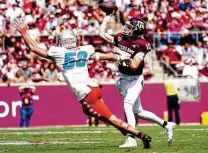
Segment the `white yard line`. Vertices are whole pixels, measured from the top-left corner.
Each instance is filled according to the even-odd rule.
[[[52,126],[46,127],[48,126],[40,127],[36,127],[22,128],[16,127],[18,128],[0,128],[0,131],[6,130],[10,131],[8,130],[15,131],[15,130],[22,131],[37,130],[45,130],[49,129],[49,130],[53,129],[56,130],[70,128],[73,130],[81,130],[79,129],[85,130],[86,127],[86,130],[106,130],[106,128],[110,129],[114,129],[114,127],[106,127],[105,125],[101,126],[103,125],[100,126],[99,124],[99,127],[93,127],[89,128],[89,127],[85,125],[83,126]]]
[[[102,142],[86,141],[69,142],[51,141],[44,141],[36,142],[20,141],[0,141],[0,145],[31,145],[35,144],[39,145],[52,144],[89,144],[102,143]]]
[[[198,129],[176,129],[174,130],[181,131],[208,131],[208,128],[202,128]]]
[[[53,131],[37,132],[26,132],[28,131],[22,132],[14,132],[10,131],[8,132],[0,132],[0,134],[10,134],[21,135],[25,134],[32,135],[44,134],[42,135],[53,134],[97,134],[109,132],[111,131]],[[112,131],[115,132],[117,131]]]
[[[40,134],[42,135],[57,134],[94,134],[109,133],[119,133],[119,131],[115,130],[109,130],[111,131],[107,130],[106,131],[102,130],[104,131],[99,130],[96,130],[92,131],[46,131],[40,132],[42,131],[38,132],[34,131],[28,132],[30,131],[15,132],[9,131],[0,132],[0,134],[8,134],[21,135],[25,134],[32,135],[36,135]],[[198,128],[188,129],[177,129],[177,128],[174,130],[179,131],[208,131],[208,128],[202,128],[196,129]]]
[[[88,125],[68,125],[70,126],[62,125],[58,125],[56,126],[37,126],[26,128],[13,127],[3,128],[0,127],[0,131],[3,130],[32,130],[41,129],[39,130],[46,129],[50,129],[52,128],[57,129],[61,128],[59,129],[69,128],[69,127],[75,130],[77,130],[75,129],[79,130],[79,128],[86,128],[84,127],[89,128]],[[150,124],[152,123],[147,124],[141,123],[143,124],[138,124],[139,127],[143,127],[146,126],[147,128],[151,128],[155,126],[159,126],[156,124]],[[97,127],[93,127],[90,129],[106,130],[106,125],[104,124],[99,124],[99,126]],[[182,123],[180,125],[190,126],[197,125],[201,125],[198,123]],[[112,129],[110,128],[114,129],[114,128],[110,126],[111,127],[107,127],[109,130],[109,128]],[[83,130],[85,129],[81,129]]]

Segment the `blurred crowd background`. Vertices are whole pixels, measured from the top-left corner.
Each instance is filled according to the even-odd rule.
[[[56,35],[65,29],[73,29],[78,36],[78,45],[92,44],[98,52],[103,52],[107,53],[112,51],[112,47],[98,36],[98,29],[103,19],[104,13],[98,8],[98,3],[103,1],[87,0],[0,0],[0,82],[13,83],[34,82],[52,82],[65,81],[54,63],[46,60],[35,55],[30,52],[19,35],[11,25],[15,17],[22,16],[24,20],[28,25],[30,34],[39,44],[42,48],[47,49],[52,45],[56,45]],[[133,17],[139,17],[146,21],[147,25],[147,29],[145,33],[145,37],[152,45],[153,50],[149,59],[145,62],[144,75],[146,80],[157,80],[154,69],[157,63],[162,70],[162,73],[179,77],[190,77],[203,80],[208,80],[208,0],[114,0],[119,8],[112,18],[110,24],[108,32],[113,35],[121,31],[126,19]],[[116,67],[115,63],[107,62],[95,62],[91,61],[89,65],[90,76],[96,78],[101,81],[114,81],[119,74]]]

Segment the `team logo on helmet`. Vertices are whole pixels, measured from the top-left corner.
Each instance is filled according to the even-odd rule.
[[[125,26],[124,24],[123,34],[126,35],[134,37],[137,37],[143,34],[146,29],[146,25],[144,21],[138,18],[133,17],[133,18],[130,19],[126,21]]]
[[[118,37],[118,41],[121,41],[122,39],[122,37]]]
[[[75,48],[77,45],[77,40],[76,36],[74,32],[70,30],[66,30],[62,32],[61,32],[59,36],[58,41],[59,46],[64,47],[68,49]]]

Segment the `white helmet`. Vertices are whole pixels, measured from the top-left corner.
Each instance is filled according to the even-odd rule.
[[[75,48],[77,45],[77,40],[76,36],[74,32],[70,30],[64,30],[66,31],[62,31],[59,36],[58,39],[58,45],[62,47],[64,47],[68,49]]]

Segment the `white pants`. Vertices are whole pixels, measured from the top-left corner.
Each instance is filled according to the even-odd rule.
[[[142,110],[143,110],[140,99],[140,96],[139,96],[144,86],[144,79],[142,75],[138,76],[133,76],[121,74],[117,81],[116,80],[116,85],[119,92],[124,98],[124,103],[128,103],[132,105],[133,107],[133,112],[134,114]]]
[[[164,121],[153,113],[145,110],[143,110],[140,99],[140,96],[139,96],[144,86],[144,79],[142,75],[138,76],[133,76],[121,74],[119,78],[116,82],[116,85],[118,90],[123,97],[124,99],[124,109],[126,116],[128,124],[130,124],[134,129],[135,127],[135,122],[136,124],[135,117],[138,118],[146,120],[157,124],[161,126],[163,125]]]

